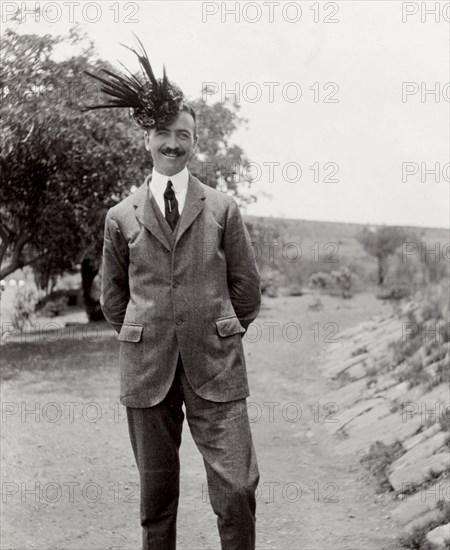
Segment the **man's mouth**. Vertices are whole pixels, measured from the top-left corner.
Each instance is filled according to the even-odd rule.
[[[178,151],[163,151],[162,154],[167,158],[177,158],[181,156],[183,156],[184,152]]]

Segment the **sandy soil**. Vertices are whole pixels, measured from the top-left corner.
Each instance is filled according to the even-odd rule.
[[[118,404],[118,384],[117,343],[111,332],[101,326],[98,335],[91,328],[84,337],[58,338],[51,344],[41,335],[40,341],[7,344],[1,348],[3,373],[1,454],[2,462],[2,549],[77,550],[127,550],[140,548],[138,477],[128,437],[124,408]],[[248,404],[261,475],[257,513],[257,548],[285,550],[369,550],[394,549],[399,532],[388,516],[395,504],[391,495],[377,495],[375,486],[356,456],[338,457],[335,452],[336,441],[329,436],[323,423],[329,419],[323,398],[331,387],[318,370],[319,353],[346,328],[390,308],[369,295],[359,295],[349,300],[323,296],[324,309],[318,312],[307,310],[313,297],[279,298],[266,300],[260,315],[244,341],[252,393]],[[208,550],[220,547],[214,516],[208,502],[203,464],[185,425],[181,455],[182,473],[178,536],[180,550]],[[272,337],[267,323],[274,323]]]

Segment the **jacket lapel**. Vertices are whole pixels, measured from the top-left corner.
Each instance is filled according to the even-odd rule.
[[[172,246],[170,240],[163,230],[161,225],[157,218],[151,203],[148,183],[152,176],[148,176],[140,187],[135,191],[133,204],[135,209],[135,214],[138,220],[170,251],[172,251]]]
[[[156,203],[154,197],[150,198],[150,193],[148,183],[152,176],[148,176],[140,187],[135,191],[133,204],[135,209],[135,214],[138,219],[168,250],[172,251],[173,247],[173,239],[170,234],[170,228]],[[184,233],[189,227],[204,207],[204,203],[205,195],[200,181],[189,173],[188,187],[184,207],[178,223],[178,230],[176,228],[175,245]],[[161,220],[159,221],[157,217],[160,213]]]
[[[198,179],[193,176],[189,172],[189,180],[186,198],[183,210],[179,222],[178,230],[176,234],[175,243],[176,244],[184,233],[189,227],[202,210],[205,204],[205,194],[201,184]]]

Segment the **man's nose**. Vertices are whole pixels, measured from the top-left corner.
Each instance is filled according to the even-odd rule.
[[[170,136],[168,136],[168,139],[166,145],[172,149],[176,149],[178,146],[178,139],[176,135],[177,134],[170,134]]]

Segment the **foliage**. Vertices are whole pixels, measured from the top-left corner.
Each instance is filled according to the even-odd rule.
[[[0,109],[3,124],[0,148],[0,173],[2,180],[0,195],[0,279],[26,265],[31,265],[36,273],[38,286],[50,292],[55,279],[67,271],[74,272],[81,266],[85,304],[90,318],[101,314],[97,301],[91,297],[91,285],[99,270],[102,248],[104,219],[107,210],[130,193],[132,186],[141,183],[151,167],[151,158],[144,148],[142,129],[136,126],[126,110],[113,109],[88,113],[81,112],[81,107],[97,103],[101,98],[100,86],[84,73],[85,69],[95,73],[109,65],[97,58],[92,44],[75,26],[67,37],[56,37],[21,34],[11,29],[4,30],[1,46],[2,63],[0,85],[3,99]],[[199,112],[199,156],[193,161],[193,171],[202,176],[202,162],[220,162],[227,158],[241,162],[246,158],[241,148],[229,145],[230,136],[243,121],[237,114],[238,108],[223,103],[210,106],[194,101],[194,106]],[[248,195],[249,181],[236,181],[229,175],[217,173],[208,177],[206,183],[230,193],[243,203],[256,199]],[[55,61],[54,51],[63,43],[70,43],[76,55],[62,61]],[[242,194],[240,184],[244,183],[245,190]]]
[[[301,285],[297,283],[288,287],[286,291],[286,295],[295,297],[297,296],[301,296],[304,294],[303,289]]]
[[[428,286],[421,294],[420,305],[420,309],[418,315],[420,317],[420,321],[423,322],[430,320],[435,320],[448,321],[450,313],[450,289],[447,281],[442,281],[441,283]]]
[[[442,430],[448,432],[450,432],[450,410],[448,407],[444,407],[440,414],[439,421]]]
[[[421,335],[419,331],[415,332],[407,335],[404,339],[396,340],[388,344],[388,348],[392,351],[393,357],[393,362],[392,367],[394,368],[410,358],[421,348],[423,343]]]
[[[204,183],[212,187],[217,188],[234,196],[239,204],[244,206],[256,201],[256,195],[251,193],[251,175],[248,170],[249,162],[242,148],[235,144],[230,144],[230,138],[234,133],[246,120],[239,116],[240,105],[229,101],[215,103],[211,105],[200,99],[189,102],[196,114],[197,120],[198,146],[198,152],[189,165],[190,171]]]
[[[15,295],[13,304],[14,312],[12,318],[13,327],[22,330],[34,320],[34,312],[37,300],[36,290],[28,286],[21,286],[17,291]]]
[[[271,297],[275,297],[278,295],[279,285],[279,272],[275,270],[270,268],[264,267],[260,274],[261,284],[261,294]]]
[[[312,300],[308,305],[308,310],[311,311],[321,311],[323,308],[323,304],[321,299],[319,295],[315,295]]]
[[[40,315],[46,317],[55,317],[67,311],[68,307],[68,298],[61,296],[52,300],[48,300],[45,304],[40,311]]]
[[[54,48],[64,40],[56,37],[19,34],[9,29],[4,34],[1,46],[2,62],[1,84],[3,100],[0,112],[4,123],[0,154],[0,166],[2,181],[0,230],[2,238],[0,260],[9,262],[0,271],[1,278],[25,265],[32,264],[34,269],[43,275],[43,282],[67,270],[73,270],[83,255],[98,252],[104,213],[127,191],[127,181],[135,178],[140,169],[130,160],[137,156],[137,137],[125,113],[101,113],[98,118],[81,113],[79,101],[87,90],[95,91],[82,72],[93,65],[93,47],[87,47],[77,56],[61,62],[53,60]],[[85,38],[73,31],[69,39],[73,46],[81,46]]]
[[[275,255],[277,252],[277,244],[280,236],[278,230],[271,224],[264,220],[261,221],[257,218],[245,222],[252,242],[256,262],[260,273],[261,283],[261,293],[269,296],[274,297],[278,294],[278,290],[281,283],[280,265]]]
[[[355,280],[355,275],[347,266],[343,266],[338,270],[332,271],[331,273],[325,272],[317,272],[312,274],[309,279],[309,288],[316,290],[332,290],[336,289],[339,290],[343,298],[349,298],[352,296],[351,289],[352,291],[352,286]]]
[[[437,508],[439,513],[438,517],[430,520],[423,525],[414,527],[412,531],[401,538],[400,542],[403,548],[410,550],[435,550],[437,546],[427,540],[426,535],[435,528],[448,522],[448,518],[450,517],[450,504],[444,500],[440,500],[437,504]],[[450,541],[447,539],[445,548],[449,548]]]
[[[312,289],[321,290],[329,289],[333,288],[334,284],[334,280],[330,273],[326,272],[317,272],[310,275],[309,282],[308,286]]]
[[[403,228],[392,226],[382,226],[375,229],[364,228],[357,237],[366,252],[377,259],[378,265],[378,284],[383,285],[386,276],[388,267],[387,260],[408,238],[408,234]]]
[[[350,298],[352,294],[351,295],[351,290],[354,278],[354,274],[346,266],[342,266],[338,271],[333,271],[331,274],[334,280],[336,287],[340,289],[343,298]]]
[[[369,470],[374,476],[377,482],[379,492],[388,491],[393,490],[388,479],[388,469],[394,461],[405,453],[405,449],[400,441],[397,441],[390,445],[386,445],[379,441],[377,441],[371,445],[368,452],[361,460],[361,462],[367,465]]]

